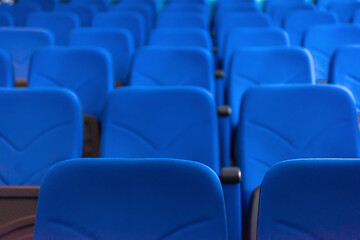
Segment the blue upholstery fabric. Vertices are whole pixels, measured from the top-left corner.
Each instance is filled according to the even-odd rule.
[[[73,31],[70,36],[70,45],[75,46],[94,46],[103,48],[111,54],[112,58],[114,75],[115,79],[125,85],[129,83],[128,77],[130,69],[131,63],[135,48],[135,43],[132,34],[128,30],[124,29],[110,29],[88,28],[82,28]]]
[[[130,84],[134,86],[146,86],[150,87],[157,86],[196,86],[201,87],[207,90],[215,97],[215,82],[213,70],[213,59],[208,51],[200,48],[186,47],[144,47],[137,52],[134,60]]]
[[[310,11],[315,10],[315,6],[312,4],[304,2],[300,2],[298,3],[289,5],[285,4],[277,4],[273,6],[273,9],[271,13],[270,14],[272,18],[274,25],[278,26],[279,27],[283,27],[284,25],[284,20],[288,14],[292,13],[293,12],[301,10],[305,10]]]
[[[352,21],[354,17],[356,10],[359,10],[360,8],[360,2],[344,2],[340,1],[342,2],[336,2],[329,4],[328,9],[330,11],[335,13],[340,21],[344,23],[348,23]]]
[[[19,5],[38,5],[40,6],[42,10],[47,11],[52,11],[55,6],[57,2],[56,0],[19,0],[18,6]]]
[[[324,9],[328,8],[330,4],[335,3],[340,1],[338,0],[316,0],[316,2],[319,7],[320,8]],[[355,2],[358,0],[341,0],[341,2],[346,3]]]
[[[157,21],[157,28],[194,28],[206,30],[208,31],[209,29],[209,21],[206,15],[202,14],[203,13],[189,12],[184,13],[174,12],[160,14]]]
[[[7,27],[14,26],[14,20],[11,14],[9,13],[4,12],[0,12],[0,27]]]
[[[107,11],[109,7],[109,2],[111,1],[103,0],[71,0],[71,4],[77,4],[92,5],[96,7],[98,11]]]
[[[0,87],[10,87],[14,86],[14,75],[12,63],[10,54],[4,50],[0,49]]]
[[[5,5],[7,4],[3,4],[1,5],[0,6],[0,12],[8,13],[12,15],[14,21],[14,25],[18,27],[21,27],[26,25],[26,22],[29,15],[33,13],[37,12],[41,10],[39,6],[38,5],[28,4],[24,5],[18,4],[13,6]]]
[[[92,47],[60,47],[56,48],[47,48],[37,51],[34,55],[31,61],[28,87],[47,87],[66,88],[75,92],[81,102],[84,113],[93,115],[99,119],[101,117],[102,109],[106,99],[107,94],[114,88],[114,82],[112,72],[111,56],[103,49]]]
[[[300,236],[304,239],[311,239],[315,237],[321,239],[356,239],[360,233],[359,229],[360,197],[357,184],[360,180],[359,169],[360,171],[360,159],[304,159],[283,162],[278,164],[269,170],[264,179],[261,186],[257,239],[296,239]]]
[[[267,170],[276,163],[285,160],[299,158],[356,158],[360,156],[360,137],[355,105],[349,93],[341,88],[330,86],[320,86],[290,85],[288,86],[265,86],[254,88],[245,93],[242,102],[237,137],[237,157],[242,174],[242,193],[243,217],[247,215],[246,213],[250,197],[254,189],[259,186]]]
[[[316,72],[316,77],[317,81],[323,82],[328,80],[328,75],[330,60],[333,54],[336,49],[345,45],[352,44],[360,44],[360,27],[355,25],[344,25],[332,26],[325,25],[321,26],[316,26],[311,28],[305,33],[304,40],[304,46],[309,50],[312,55],[314,59],[315,68]]]
[[[267,0],[266,3],[266,12],[270,13],[271,14],[277,6],[282,5],[296,5],[304,3],[306,3],[306,0],[285,0],[287,1],[281,0]]]
[[[55,7],[54,11],[63,12],[68,12],[73,13],[77,15],[80,21],[80,25],[83,27],[90,27],[92,23],[94,15],[96,14],[97,10],[97,9],[94,5],[78,4],[59,4]]]
[[[157,88],[141,87],[130,87],[122,89],[118,89],[110,93],[105,106],[102,127],[101,145],[100,154],[101,157],[127,157],[135,158],[144,157],[169,158],[167,157],[191,160],[203,163],[209,166],[217,173],[219,173],[219,143],[218,138],[219,134],[215,102],[209,92],[203,89],[195,87],[178,87],[174,88],[166,87]]]
[[[329,76],[329,82],[339,85],[344,87],[350,91],[354,97],[356,103],[357,111],[360,112],[360,71],[359,67],[360,61],[360,46],[344,47],[339,49],[334,53],[333,58],[331,62]]]
[[[245,48],[234,53],[232,60],[230,74],[229,72],[227,95],[228,99],[227,103],[232,107],[232,120],[233,134],[238,123],[241,103],[243,95],[248,89],[262,85],[266,85],[273,84],[277,85],[296,84],[310,84],[315,83],[315,75],[311,55],[305,50],[295,47],[269,47],[263,48]]]
[[[28,75],[28,71],[30,59],[33,53],[38,49],[42,47],[49,46],[53,46],[55,41],[52,33],[46,30],[37,29],[13,28],[15,29],[7,28],[0,28],[0,49],[6,50],[11,56],[13,64],[15,75],[15,79],[27,79]]]
[[[221,185],[215,174],[208,168],[201,164],[189,161],[170,159],[76,159],[59,164],[50,170],[41,186],[35,230],[35,239],[128,239],[139,240],[145,238],[149,240],[162,239],[187,239],[191,240],[206,239],[212,240],[227,239],[224,200]]]
[[[81,157],[83,136],[81,108],[78,100],[75,95],[68,91],[59,89],[39,89],[35,90],[21,89],[7,89],[1,88],[0,93],[0,132],[1,136],[0,145],[1,158],[0,165],[0,185],[39,185],[46,171],[55,163],[72,158]]]
[[[289,14],[286,18],[284,22],[284,28],[288,35],[290,40],[291,45],[301,46],[303,40],[304,34],[310,27],[318,25],[327,25],[336,24],[337,20],[336,16],[332,13],[327,12],[323,11],[309,11],[306,10],[302,11],[295,11]]]

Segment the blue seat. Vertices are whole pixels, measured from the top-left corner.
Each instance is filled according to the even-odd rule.
[[[360,87],[359,89],[360,71],[359,67],[360,61],[360,46],[349,46],[347,47],[339,48],[334,54],[330,65],[329,76],[329,83],[337,84],[346,88],[353,94],[356,103],[357,111],[360,112]]]
[[[19,5],[31,5],[29,4],[39,5],[43,11],[49,11],[53,10],[58,1],[54,0],[19,0]]]
[[[40,191],[34,239],[82,239],[86,238],[113,239],[129,239],[139,240],[145,237],[149,240],[162,239],[207,239],[212,240],[227,239],[224,199],[220,182],[212,171],[204,165],[188,161],[169,159],[75,159],[57,165],[48,172]]]
[[[354,44],[360,44],[360,27],[353,25],[348,25],[328,26],[324,25],[322,26],[316,26],[309,29],[305,34],[303,43],[304,47],[308,49],[312,55],[314,60],[316,75],[317,82],[326,82],[328,78],[329,65],[331,57],[336,49],[345,45]]]
[[[275,9],[280,5],[295,5],[305,3],[308,1],[304,0],[286,0],[288,1],[280,0],[267,0],[265,3],[266,12],[270,13],[271,14],[274,10]]]
[[[14,21],[12,15],[9,13],[4,12],[0,12],[0,26],[3,27],[9,27],[14,26]]]
[[[97,9],[94,5],[78,4],[58,4],[57,6],[56,4],[54,11],[61,12],[68,12],[73,13],[77,15],[80,21],[80,25],[83,27],[90,27],[92,23],[94,15],[96,14],[97,10]]]
[[[288,161],[278,164],[269,170],[264,179],[261,186],[258,220],[257,239],[295,239],[301,236],[305,239],[309,239],[316,236],[322,239],[356,239],[359,235],[359,221],[360,197],[357,184],[360,180],[359,172],[360,168],[360,159],[302,159],[298,160]]]
[[[38,12],[42,9],[37,5],[29,4],[24,5],[20,4],[17,4],[12,6],[4,4],[0,4],[0,12],[4,13],[8,13],[12,16],[14,23],[14,25],[19,27],[20,26],[22,27],[26,25],[26,22],[29,15],[36,12]]]
[[[300,3],[289,4],[281,4],[281,3],[273,5],[273,9],[271,13],[270,14],[272,18],[274,25],[278,26],[279,27],[284,27],[284,21],[287,16],[293,12],[301,10],[305,11],[303,10],[312,11],[316,9],[315,5],[305,2],[298,2]]]
[[[55,41],[56,45],[68,45],[69,39],[69,35],[71,31],[80,26],[80,21],[77,15],[67,12],[53,12],[49,13],[45,12],[35,13],[28,16],[27,22],[27,26],[30,27],[47,29],[53,33],[55,37]]]
[[[108,10],[110,1],[104,0],[71,0],[71,4],[79,4],[88,5],[92,5],[96,7],[98,11],[106,11]]]
[[[352,22],[352,21],[357,10],[360,10],[360,2],[333,2],[328,5],[328,10],[336,14],[338,18],[341,22],[346,23]]]
[[[188,3],[197,4],[201,4],[205,6],[207,6],[207,1],[205,0],[169,0],[169,3]]]
[[[310,27],[318,25],[332,25],[337,23],[336,15],[332,13],[327,12],[323,11],[308,11],[295,11],[289,14],[285,19],[284,24],[284,28],[288,34],[290,41],[291,45],[301,46],[304,34]]]
[[[251,88],[261,85],[311,84],[315,83],[315,75],[311,55],[305,50],[295,47],[268,47],[260,48],[244,48],[235,52],[232,58],[228,80],[227,93],[227,103],[232,107],[232,120],[233,136],[238,123],[241,103],[244,93]]]
[[[82,127],[82,119],[80,105],[78,99],[71,92],[59,89],[39,89],[35,90],[21,89],[3,89],[0,89],[0,112],[2,116],[0,120],[0,128],[1,136],[0,147],[2,158],[0,163],[1,175],[0,185],[12,186],[17,185],[21,186],[26,185],[39,185],[46,171],[54,164],[61,161],[76,157],[81,157],[83,136]]]
[[[95,15],[92,26],[98,28],[119,28],[126,29],[130,31],[133,37],[135,42],[135,46],[137,47],[144,44],[146,40],[146,26],[143,17],[139,13],[129,12],[110,12],[106,13],[100,13]]]
[[[0,49],[0,87],[10,87],[14,86],[14,75],[11,57],[9,53],[2,49]]]
[[[148,34],[152,29],[154,26],[155,16],[154,16],[150,5],[133,3],[120,3],[122,4],[115,5],[111,8],[110,9],[111,11],[120,12],[132,12],[139,13],[144,19],[146,25],[147,31]]]
[[[353,23],[358,24],[360,23],[360,10],[356,10],[356,11],[354,14],[353,20],[352,18]]]
[[[198,29],[209,30],[209,21],[207,16],[203,14],[199,13],[189,12],[184,13],[174,12],[170,12],[172,13],[166,12],[168,13],[163,13],[158,16],[157,24],[157,28],[194,28]]]
[[[290,86],[266,86],[254,88],[246,92],[242,102],[237,135],[237,158],[242,174],[242,192],[243,218],[248,216],[248,208],[252,192],[258,187],[269,168],[276,163],[289,159],[304,158],[357,158],[360,154],[360,138],[355,105],[352,98],[348,92],[340,88],[332,86],[316,86],[292,85]]]
[[[70,36],[70,46],[93,46],[100,47],[106,49],[110,53],[112,57],[114,76],[115,80],[122,83],[126,85],[129,83],[129,79],[128,75],[130,71],[130,67],[134,51],[135,46],[134,40],[131,34],[128,30],[122,29],[107,29],[85,28],[80,28],[72,32]]]
[[[66,88],[76,93],[82,105],[83,112],[94,116],[99,119],[101,118],[102,109],[107,95],[114,87],[114,82],[112,72],[111,56],[104,49],[93,47],[55,47],[51,48],[45,48],[37,51],[33,56],[31,61],[28,86],[31,88],[38,87],[45,87]]]
[[[200,3],[180,2],[170,2],[170,3],[165,5],[162,11],[164,14],[164,12],[169,13],[176,13],[176,12],[180,13],[184,13],[191,12],[205,14],[203,15],[208,16],[209,12],[209,11],[208,7]]]
[[[207,90],[215,97],[215,83],[214,74],[213,59],[209,52],[204,49],[193,47],[153,47],[149,46],[138,50],[137,54],[135,56],[131,76],[131,80],[130,84],[133,86],[146,86],[150,87],[157,86],[196,86],[201,87]]]
[[[339,2],[339,0],[316,0],[315,2],[317,3],[318,7],[323,9],[327,9],[330,4],[333,3]],[[341,2],[346,3],[355,2],[358,0],[341,0]]]
[[[28,75],[28,71],[30,59],[33,53],[38,49],[47,46],[53,46],[55,41],[53,35],[49,31],[37,29],[21,29],[17,28],[11,29],[2,28],[0,31],[0,49],[3,49],[8,52],[11,56],[12,61],[15,75],[15,79],[20,80],[27,79]]]
[[[224,44],[224,50],[222,55],[224,56],[223,67],[226,74],[228,71],[228,67],[230,66],[230,62],[233,52],[241,48],[248,47],[264,47],[285,46],[289,46],[289,40],[287,34],[283,30],[276,28],[263,28],[261,29],[235,29],[230,32]]]
[[[240,13],[237,12],[233,13],[229,13],[223,17],[219,23],[218,29],[216,33],[216,37],[218,52],[220,55],[220,59],[222,59],[223,55],[221,55],[226,47],[226,40],[230,34],[231,31],[238,28],[269,28],[272,24],[269,16],[265,14],[258,12]]]
[[[155,0],[122,0],[121,3],[122,4],[133,4],[146,5],[151,7],[153,17],[154,16],[156,16],[158,11],[159,5],[159,1]]]
[[[207,31],[199,29],[155,29],[151,34],[149,40],[149,46],[174,47],[200,47],[209,50],[211,53],[213,49],[212,41],[210,35]]]

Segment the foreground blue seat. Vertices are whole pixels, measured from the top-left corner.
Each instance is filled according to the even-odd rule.
[[[231,113],[233,133],[235,135],[235,130],[239,120],[240,107],[243,95],[248,89],[262,85],[270,85],[305,84],[315,84],[315,76],[312,58],[308,51],[293,47],[260,47],[258,48],[244,48],[235,52],[232,58],[228,80],[227,93],[227,103],[232,107],[232,115]]]
[[[72,13],[64,12],[54,12],[48,13],[43,12],[39,13],[35,13],[28,16],[27,23],[27,27],[40,28],[46,29],[50,31],[54,34],[55,40],[56,45],[67,45],[69,41],[69,35],[71,31],[80,26],[80,21],[77,15]]]
[[[55,47],[51,48],[45,48],[37,51],[33,56],[31,61],[28,86],[31,88],[38,87],[45,87],[66,88],[72,90],[79,98],[84,113],[92,115],[100,119],[104,103],[107,95],[114,87],[113,72],[110,54],[101,48],[89,47]]]
[[[146,26],[143,17],[139,13],[129,12],[108,12],[104,13],[98,13],[94,18],[92,26],[98,28],[120,28],[125,29],[130,31],[133,37],[135,42],[135,46],[137,47],[144,44],[146,40]]]
[[[38,12],[41,10],[40,6],[31,4],[21,5],[23,4],[17,4],[12,6],[5,4],[1,4],[0,7],[0,12],[9,14],[12,16],[14,23],[15,26],[22,27],[26,25],[26,22],[29,15],[33,13]]]
[[[35,222],[36,206],[40,183],[48,169],[54,164],[68,159],[81,157],[83,136],[81,109],[79,102],[75,95],[68,91],[60,89],[41,89],[33,90],[0,88],[0,112],[2,116],[0,120],[0,131],[1,135],[0,146],[1,155],[0,168],[0,189],[1,193],[0,200],[0,207],[2,211],[0,225],[2,234],[10,239],[27,239],[32,237]]]
[[[336,84],[344,87],[348,89],[353,95],[356,103],[357,111],[360,112],[360,90],[359,86],[360,76],[360,71],[359,67],[360,61],[360,46],[350,46],[348,47],[339,48],[334,54],[330,65],[329,76],[329,83]]]
[[[221,168],[219,148],[219,136],[217,111],[214,99],[207,90],[197,87],[137,87],[133,86],[115,90],[109,94],[104,110],[104,115],[102,123],[100,157],[139,158],[175,158],[191,160],[205,164],[214,170],[218,175],[223,176],[231,172],[232,178],[223,181],[229,232],[229,239],[239,239],[241,234],[239,169],[233,169]]]
[[[86,4],[58,4],[57,6],[56,4],[54,11],[61,12],[68,12],[73,13],[78,16],[78,17],[80,21],[80,25],[83,27],[90,27],[92,23],[93,18],[97,11],[97,9],[94,5]]]
[[[89,28],[81,28],[73,31],[70,36],[70,46],[93,46],[100,47],[105,49],[111,54],[112,58],[113,68],[115,81],[120,83],[126,86],[129,82],[129,78],[128,75],[130,71],[130,67],[134,51],[135,45],[134,39],[129,31],[125,29],[111,29]]]
[[[312,236],[316,236],[322,239],[356,239],[360,233],[358,228],[359,224],[360,195],[357,183],[360,183],[359,169],[360,171],[360,159],[302,159],[279,163],[268,171],[261,185],[259,210],[258,217],[257,239],[297,239],[300,234],[304,238],[312,238]]]
[[[316,26],[311,28],[305,33],[303,45],[309,50],[313,57],[315,66],[317,82],[327,82],[330,60],[333,54],[336,49],[345,45],[354,44],[360,44],[360,26],[352,25],[348,25],[328,26],[323,25],[321,26]]]
[[[158,16],[158,18],[156,26],[158,28],[194,28],[206,30],[209,30],[209,21],[207,16],[203,14],[194,12],[178,13],[180,12],[166,12],[168,13],[163,13]]]
[[[26,80],[28,76],[28,71],[30,59],[32,55],[37,49],[48,46],[53,46],[55,41],[53,36],[50,32],[46,30],[37,29],[13,28],[15,29],[7,28],[0,28],[0,49],[3,49],[8,52],[11,56],[13,66],[16,80]]]
[[[35,239],[63,239],[84,238],[115,239],[159,239],[164,238],[179,239],[227,239],[224,199],[220,182],[212,171],[203,165],[189,161],[168,159],[76,159],[59,164],[50,170],[45,179],[41,188],[34,235]],[[80,188],[82,194],[78,194]]]
[[[156,29],[151,32],[148,44],[152,46],[173,47],[200,47],[209,50],[211,53],[213,49],[212,40],[208,31],[198,29]]]
[[[298,11],[302,11],[306,10],[307,11],[311,11],[315,10],[316,7],[312,4],[305,2],[296,2],[298,3],[288,4],[280,3],[272,5],[273,9],[270,13],[272,19],[275,26],[282,27],[284,26],[284,20],[287,16],[293,12]]]
[[[310,11],[304,10],[306,11],[295,11],[291,13],[285,18],[284,23],[284,28],[288,35],[290,40],[291,45],[301,46],[302,44],[304,34],[310,27],[318,25],[332,25],[338,23],[336,16],[332,13],[327,12],[323,11]]]
[[[130,85],[135,86],[196,86],[201,87],[207,90],[215,97],[215,84],[213,63],[213,59],[209,52],[204,49],[193,47],[144,47],[139,50],[135,56],[132,68],[131,79]]]
[[[253,191],[259,186],[269,168],[276,163],[289,159],[304,158],[358,158],[360,154],[360,136],[358,126],[358,122],[355,105],[350,94],[341,88],[330,86],[316,86],[292,85],[290,86],[266,86],[254,88],[245,93],[242,103],[237,134],[237,159],[242,172],[242,189],[243,219],[248,217],[249,211],[249,205]]]
[[[228,73],[228,68],[229,68],[232,55],[235,51],[241,48],[250,47],[264,47],[285,46],[289,46],[289,39],[285,31],[277,28],[262,28],[260,29],[235,29],[230,32],[224,44],[224,49],[222,54],[223,58],[223,68],[225,71],[225,73]]]
[[[340,21],[344,23],[348,23],[352,22],[353,19],[356,12],[356,11],[360,9],[360,2],[356,1],[352,2],[344,2],[340,1],[342,2],[334,2],[329,4],[328,6],[328,10],[335,13]]]
[[[11,57],[9,53],[2,49],[0,49],[0,87],[13,87],[14,85],[14,75]]]

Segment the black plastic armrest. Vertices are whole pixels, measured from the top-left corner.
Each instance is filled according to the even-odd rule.
[[[226,105],[221,105],[223,106],[218,106],[217,108],[217,112],[218,116],[230,116],[232,113],[232,108],[230,106]]]
[[[241,172],[239,168],[237,167],[226,167],[221,169],[220,178],[221,183],[224,184],[236,184],[241,182]]]
[[[213,46],[213,52],[215,55],[218,51],[218,48],[215,46]]]
[[[215,78],[217,79],[225,77],[224,76],[224,71],[220,69],[216,69],[218,70],[215,70]]]

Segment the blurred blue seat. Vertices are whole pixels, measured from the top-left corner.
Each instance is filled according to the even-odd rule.
[[[237,134],[237,158],[242,174],[242,191],[243,219],[248,217],[249,211],[249,205],[253,191],[260,185],[266,172],[276,163],[289,159],[304,158],[358,158],[360,154],[360,136],[355,105],[352,98],[348,92],[340,88],[332,86],[318,86],[291,85],[287,86],[264,86],[251,89],[245,93],[242,103]]]
[[[213,59],[209,52],[204,49],[193,47],[153,47],[149,46],[138,50],[133,62],[130,85],[135,86],[146,86],[150,87],[155,86],[196,86],[201,87],[207,90],[215,97],[215,84],[213,63]]]
[[[276,85],[299,84],[315,84],[315,76],[312,58],[308,51],[295,47],[260,47],[258,48],[244,48],[237,51],[233,54],[228,78],[227,95],[227,103],[231,106],[232,110],[231,116],[232,120],[233,135],[238,124],[239,118],[241,101],[245,92],[251,88],[261,85]]]
[[[171,12],[172,13],[166,12],[168,13],[163,13],[158,16],[157,24],[157,28],[194,28],[198,29],[209,30],[209,21],[207,16],[202,14],[203,13],[185,12],[187,13]]]
[[[11,57],[9,53],[2,49],[0,49],[0,87],[13,87],[14,85],[14,75]]]
[[[328,82],[328,75],[330,60],[333,54],[336,49],[345,45],[354,44],[360,44],[360,26],[352,25],[348,25],[328,25],[316,26],[311,28],[305,33],[303,45],[309,50],[313,57],[315,66],[316,76],[317,82]]]
[[[131,34],[128,30],[124,29],[111,29],[89,28],[80,28],[72,32],[70,36],[70,46],[93,46],[100,47],[105,49],[111,54],[112,58],[113,65],[114,77],[116,81],[126,85],[129,83],[129,73],[135,46],[134,40]]]
[[[144,44],[146,40],[146,26],[143,17],[139,13],[129,12],[109,12],[105,13],[100,13],[95,15],[92,26],[95,28],[118,28],[125,29],[130,31],[133,37],[135,42],[135,46],[137,47]]]
[[[300,3],[288,4],[281,4],[281,3],[273,5],[273,9],[270,15],[272,18],[274,25],[278,26],[279,27],[283,27],[284,25],[284,21],[287,16],[293,12],[299,11],[300,10],[305,11],[303,10],[312,11],[316,9],[317,8],[313,4],[305,2],[298,2]]]
[[[360,169],[360,159],[302,159],[279,163],[268,171],[261,185],[259,210],[258,217],[257,239],[297,239],[301,234],[305,238],[311,238],[311,236],[321,236],[322,239],[356,239],[359,235],[359,221],[360,197],[357,184],[360,180],[358,173]]]
[[[114,87],[113,72],[112,68],[111,57],[109,53],[102,49],[94,47],[54,47],[52,48],[45,48],[37,51],[33,56],[31,60],[28,87],[33,88],[43,87],[64,88],[71,90],[78,96],[82,106],[83,112],[94,116],[98,119],[101,119],[101,114],[107,95]]]
[[[327,9],[328,8],[330,4],[335,3],[340,1],[338,0],[317,0],[315,1],[319,8],[323,9]],[[341,0],[341,2],[346,3],[355,2],[358,0]]]
[[[360,46],[349,46],[340,48],[335,52],[331,61],[329,73],[329,83],[337,84],[344,87],[350,91],[354,97],[356,103],[357,111],[360,112],[360,86],[359,88],[360,80],[360,71],[359,67],[360,61]]]
[[[155,17],[157,15],[159,6],[159,1],[155,0],[122,0],[120,4],[134,4],[150,6],[151,7],[152,15]]]
[[[170,3],[165,5],[162,11],[162,13],[186,13],[191,12],[205,14],[203,15],[208,16],[209,12],[209,10],[207,6],[200,3],[182,2],[170,2]]]
[[[73,13],[65,12],[50,12],[52,13],[44,12],[39,13],[34,13],[30,15],[27,20],[27,26],[29,27],[46,29],[50,31],[54,34],[55,40],[56,45],[68,45],[69,41],[69,35],[71,31],[79,27],[80,27],[80,21],[77,15]]]
[[[9,13],[4,12],[0,12],[0,26],[3,27],[9,27],[14,26],[14,21],[12,15]]]
[[[32,55],[37,49],[48,46],[53,46],[55,41],[53,36],[50,31],[38,29],[13,28],[2,28],[0,31],[0,49],[3,49],[9,53],[11,57],[15,75],[15,79],[19,80],[23,80],[27,79],[30,59]]]
[[[71,4],[79,4],[88,5],[92,5],[96,7],[98,11],[106,11],[108,10],[110,1],[104,0],[71,0],[70,3]]]
[[[204,165],[188,161],[169,159],[75,159],[57,165],[49,171],[41,188],[35,230],[35,239],[72,239],[76,238],[129,239],[139,240],[145,238],[151,240],[167,238],[176,239],[206,239],[210,240],[227,239],[224,199],[220,182],[212,171]]]
[[[18,3],[20,5],[39,5],[43,11],[49,11],[53,10],[58,1],[55,0],[19,0]]]
[[[28,16],[33,13],[38,12],[41,10],[40,6],[32,4],[17,4],[12,6],[5,4],[1,4],[0,7],[0,12],[4,13],[8,13],[12,16],[14,23],[15,26],[25,26]]]
[[[308,11],[295,11],[289,14],[286,18],[284,22],[284,29],[288,34],[290,41],[291,45],[301,46],[304,34],[310,27],[318,25],[327,25],[336,24],[337,20],[336,16],[332,13],[327,12],[323,11]]]
[[[328,7],[328,11],[330,11],[336,14],[339,20],[344,23],[348,23],[352,22],[355,14],[357,10],[360,10],[360,2],[344,2],[340,1],[342,2],[334,2],[329,4]]]
[[[77,15],[80,21],[80,25],[83,27],[90,27],[92,23],[94,15],[96,14],[97,10],[97,8],[93,5],[87,4],[89,5],[83,4],[58,4],[57,6],[56,4],[54,11],[61,12],[68,12],[73,13]]]
[[[278,5],[284,5],[282,6],[289,5],[287,6],[294,5],[305,3],[308,1],[304,0],[285,0],[287,1],[281,0],[267,0],[265,3],[265,8],[266,12],[270,13],[270,14],[276,9]]]
[[[356,13],[355,11],[354,16],[352,20],[354,24],[359,24],[360,22],[360,10],[356,10]]]

